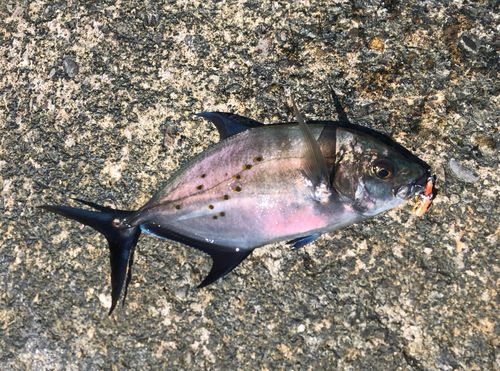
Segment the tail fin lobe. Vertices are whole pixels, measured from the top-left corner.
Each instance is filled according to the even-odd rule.
[[[133,263],[133,258],[136,245],[140,236],[141,230],[138,226],[131,226],[123,222],[124,216],[134,213],[121,210],[116,210],[85,201],[76,200],[100,211],[92,211],[69,207],[61,206],[44,205],[39,207],[74,220],[91,227],[105,236],[108,241],[110,253],[112,298],[112,304],[109,313],[110,315],[116,306],[125,281],[125,288],[124,293],[123,304],[125,301],[128,285],[131,279],[131,270]]]

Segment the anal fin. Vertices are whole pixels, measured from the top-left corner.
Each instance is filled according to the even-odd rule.
[[[213,251],[209,253],[213,260],[213,264],[210,272],[205,278],[198,288],[202,288],[209,285],[224,276],[232,270],[242,261],[249,255],[250,255],[253,250],[238,249],[239,251],[236,250],[232,252],[228,251]]]
[[[201,288],[209,285],[225,275],[231,271],[248,256],[249,256],[254,249],[248,249],[229,247],[198,240],[188,236],[182,235],[165,227],[161,227],[153,222],[145,223],[140,226],[141,230],[159,237],[175,241],[187,245],[204,252],[211,256],[213,262],[211,271],[198,287]]]

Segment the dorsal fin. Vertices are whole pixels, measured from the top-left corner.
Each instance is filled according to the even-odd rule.
[[[216,127],[220,135],[221,140],[225,139],[230,136],[248,129],[257,127],[264,126],[264,124],[248,118],[238,115],[219,112],[203,112],[201,113],[197,113],[196,115],[200,116],[212,122]]]

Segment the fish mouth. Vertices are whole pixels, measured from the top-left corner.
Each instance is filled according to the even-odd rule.
[[[425,193],[426,189],[426,184],[430,176],[430,170],[425,170],[422,174],[417,177],[414,181],[408,184],[403,185],[397,189],[395,193],[396,197],[403,199],[408,200],[413,197],[421,195]]]

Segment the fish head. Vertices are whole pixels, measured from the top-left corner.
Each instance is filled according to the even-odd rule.
[[[337,140],[336,163],[333,176],[332,185],[345,203],[353,207],[357,213],[367,216],[372,216],[400,205],[416,195],[424,192],[427,179],[429,175],[428,171],[419,164],[404,157],[401,153],[370,135],[352,130],[344,129],[338,129]]]

